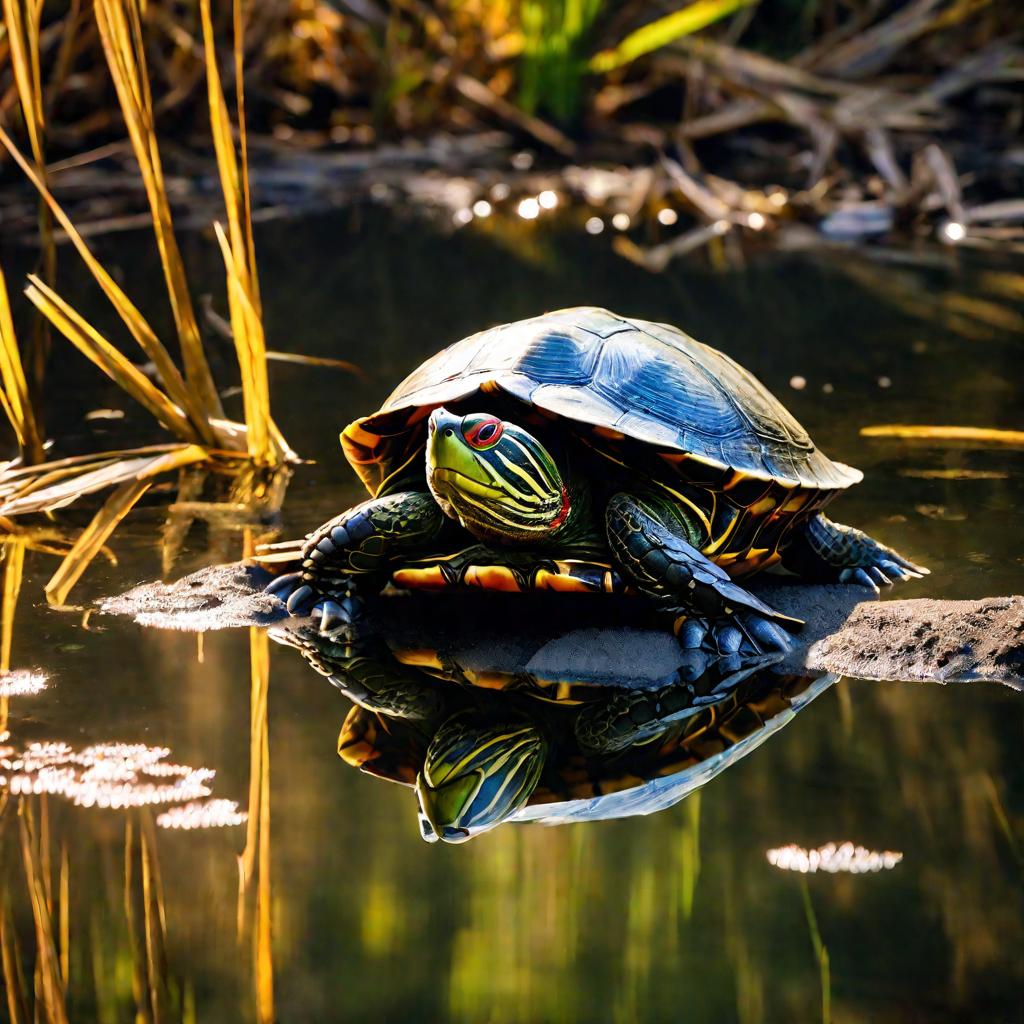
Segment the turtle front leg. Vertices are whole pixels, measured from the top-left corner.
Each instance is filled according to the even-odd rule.
[[[660,498],[620,493],[610,499],[605,516],[610,550],[624,573],[672,619],[673,628],[684,647],[709,649],[725,655],[741,652],[787,651],[793,642],[787,630],[798,630],[803,622],[778,612],[732,581],[726,572],[703,555],[696,545],[702,541],[702,528],[689,520],[681,507]]]
[[[301,569],[278,577],[265,589],[285,603],[290,614],[300,616],[319,611],[321,618],[321,633],[352,626],[362,607],[358,592],[361,587],[379,589],[387,575],[388,570],[396,561],[422,555],[442,542],[443,535],[450,523],[429,493],[409,491],[372,499],[343,512],[307,536],[301,550]]]
[[[808,521],[792,538],[782,553],[783,566],[810,581],[828,583],[855,583],[879,592],[879,585],[889,585],[895,581],[917,578],[929,574],[929,570],[916,564],[857,529],[833,522],[820,513]]]

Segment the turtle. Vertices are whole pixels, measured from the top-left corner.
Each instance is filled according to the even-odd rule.
[[[511,591],[629,592],[644,595],[685,646],[721,652],[787,650],[802,622],[775,610],[737,581],[778,565],[810,581],[852,583],[872,589],[929,572],[856,528],[828,520],[823,510],[840,492],[862,480],[861,472],[827,457],[769,389],[728,356],[669,325],[630,318],[597,307],[577,307],[485,330],[441,350],[410,374],[375,413],[355,420],[340,434],[344,455],[372,496],[297,541],[265,546],[259,554],[265,565],[295,563],[266,587],[296,615],[317,614],[324,632],[353,630],[366,593],[384,587],[439,589],[462,586]]]
[[[299,651],[308,664],[354,702],[339,731],[339,757],[366,773],[415,789],[421,836],[429,842],[462,843],[509,820],[575,821],[649,813],[677,802],[763,741],[836,679],[831,676],[774,673],[762,657],[748,658],[737,672],[732,656],[709,661],[700,677],[645,689],[507,676],[501,671],[470,671],[441,650],[391,649],[379,638],[353,645],[322,634],[314,625],[272,626],[270,637]]]

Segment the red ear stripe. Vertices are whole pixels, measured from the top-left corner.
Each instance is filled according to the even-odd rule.
[[[491,417],[473,425],[469,430],[464,432],[465,440],[472,446],[476,448],[490,447],[497,443],[503,433],[503,423],[499,418]]]
[[[562,501],[559,513],[552,522],[550,528],[553,530],[561,526],[565,521],[568,515],[570,508],[570,498],[568,490],[563,485],[562,492]]]

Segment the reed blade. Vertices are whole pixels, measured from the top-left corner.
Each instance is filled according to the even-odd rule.
[[[43,862],[40,847],[40,838],[35,828],[31,807],[30,798],[20,797],[18,806],[20,839],[23,864],[35,929],[37,953],[36,967],[38,980],[37,997],[37,1016],[51,1024],[68,1024],[65,1001],[65,991],[60,972],[60,963],[55,939],[53,922],[47,899],[43,873]]]
[[[46,586],[45,591],[48,603],[57,606],[64,604],[68,595],[115,528],[147,491],[152,484],[152,480],[131,480],[117,488],[83,532]]]
[[[145,189],[184,364],[186,379],[195,396],[203,423],[224,415],[204,351],[179,248],[176,241],[157,140],[138,0],[96,0],[95,14],[105,55]]]
[[[65,507],[84,495],[129,482],[151,480],[164,473],[209,459],[207,450],[200,445],[184,445],[161,454],[131,458],[119,458],[79,474],[69,471],[52,485],[21,494],[0,507],[0,515],[22,515],[37,512],[49,512]]]
[[[209,0],[202,0],[200,6],[207,71],[207,88],[212,136],[227,216],[228,230],[214,225],[226,268],[231,328],[241,375],[249,455],[258,463],[277,466],[288,457],[288,449],[271,419],[266,348],[251,218],[251,202],[248,176],[242,58],[244,31],[240,3],[236,0],[233,5],[236,100],[241,162],[235,148],[231,122],[218,68]]]
[[[590,70],[596,73],[606,73],[631,62],[636,59],[710,25],[757,1],[753,0],[696,0],[696,2],[645,25],[626,36],[613,48],[599,52],[590,60]]]
[[[189,413],[189,418],[197,427],[204,422],[204,416],[168,352],[142,314],[97,259],[44,182],[28,162],[5,130],[0,125],[0,142],[47,203],[56,220],[76,249],[99,285],[148,359],[152,361],[167,392],[174,402]]]
[[[18,442],[28,461],[37,462],[42,459],[42,442],[29,396],[28,386],[14,328],[6,281],[3,272],[0,267],[0,382],[4,409],[17,436]]]
[[[25,293],[28,298],[72,344],[153,415],[166,428],[186,441],[198,440],[196,430],[181,408],[159,389],[135,366],[56,293],[37,277],[29,275],[30,284]]]
[[[961,443],[965,445],[998,445],[1017,448],[1024,447],[1024,431],[995,428],[947,425],[882,424],[863,427],[860,431],[861,437],[902,439],[922,442],[951,443]]]
[[[0,953],[2,960],[4,986],[9,1017],[12,1024],[31,1024],[32,1019],[27,1000],[19,946],[15,927],[10,909],[8,893],[6,887],[0,895]]]

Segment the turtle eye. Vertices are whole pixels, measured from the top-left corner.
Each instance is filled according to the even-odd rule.
[[[489,417],[474,423],[468,424],[464,429],[464,436],[467,442],[474,448],[478,450],[484,450],[494,446],[501,437],[503,430],[503,425],[501,420],[494,417]]]

